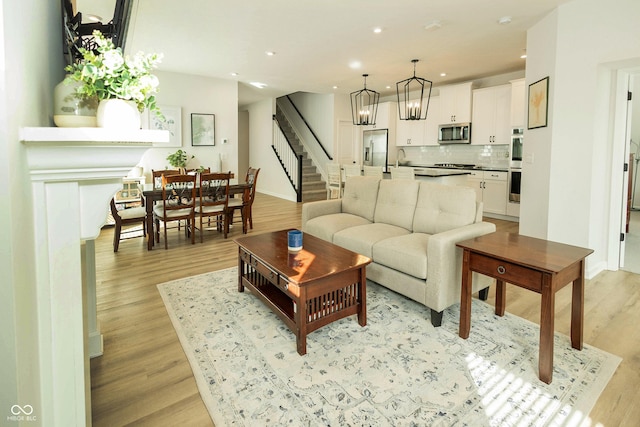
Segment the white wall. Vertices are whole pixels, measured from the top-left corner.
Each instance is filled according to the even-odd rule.
[[[272,148],[273,120],[272,118],[275,113],[275,99],[262,101],[252,104],[248,107],[249,117],[249,131],[250,151],[249,156],[252,167],[261,168],[258,180],[256,191],[278,197],[295,202],[297,198],[294,190],[282,168]]]
[[[527,85],[545,76],[550,76],[550,99],[549,128],[525,131],[525,139],[520,229],[522,233],[594,249],[595,253],[587,259],[587,269],[593,274],[604,268],[609,260],[608,246],[610,237],[617,232],[610,222],[619,223],[615,210],[619,211],[622,199],[624,177],[621,167],[612,168],[612,164],[623,165],[624,153],[618,148],[625,143],[616,140],[613,124],[619,111],[615,111],[615,70],[640,64],[640,33],[637,29],[640,15],[640,3],[636,0],[611,0],[605,8],[600,0],[576,0],[561,6],[529,31],[527,39]],[[527,163],[526,158],[533,155],[534,163]]]
[[[55,1],[23,0],[0,2],[0,179],[5,185],[0,186],[0,198],[4,202],[0,213],[0,299],[2,306],[0,313],[0,419],[4,422],[13,404],[32,405],[38,420],[31,425],[45,425],[42,408],[49,396],[41,396],[40,371],[47,368],[48,360],[40,360],[37,326],[39,303],[36,299],[35,279],[31,261],[35,254],[30,181],[26,161],[26,150],[19,140],[19,129],[23,126],[52,126],[52,89],[64,78],[61,38],[60,2]]]
[[[303,92],[298,92],[293,94],[289,95],[291,99],[321,143],[332,156],[335,137],[334,128],[334,96],[331,94],[318,94]]]
[[[179,106],[182,110],[182,149],[190,155],[196,155],[188,164],[187,168],[195,168],[201,165],[215,169],[222,155],[222,162],[221,171],[233,171],[237,178],[243,182],[246,170],[238,171],[238,109],[237,81],[158,71],[156,73],[160,81],[159,91],[156,102],[160,105]],[[215,146],[199,147],[191,147],[191,113],[215,114]],[[170,148],[152,148],[143,157],[140,163],[143,167],[147,182],[151,182],[151,170],[171,168],[166,158],[168,154],[177,151],[178,147]],[[222,144],[222,138],[228,139],[228,143]]]

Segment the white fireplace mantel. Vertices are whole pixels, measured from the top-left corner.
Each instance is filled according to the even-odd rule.
[[[40,349],[41,411],[38,417],[53,426],[91,425],[89,365],[89,353],[101,352],[102,339],[97,328],[95,300],[95,262],[94,241],[106,219],[109,201],[122,184],[122,178],[137,164],[153,142],[169,142],[169,132],[152,130],[121,131],[98,128],[57,128],[28,127],[20,129],[20,139],[26,147],[28,165],[32,186],[38,326]],[[83,298],[83,277],[86,296]],[[87,312],[86,325],[83,309]]]

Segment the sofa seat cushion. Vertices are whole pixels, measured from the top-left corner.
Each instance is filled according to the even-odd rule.
[[[351,227],[335,233],[333,243],[357,253],[370,257],[372,257],[372,248],[378,242],[392,237],[405,235],[411,232],[401,227],[383,223],[371,223],[373,224],[362,225]]]
[[[428,241],[431,235],[424,233],[415,233],[393,237],[379,241],[374,244],[371,258],[377,263],[415,277],[421,279],[427,279],[427,249]]]
[[[372,223],[364,218],[356,215],[345,213],[335,213],[337,214],[332,214],[316,217],[307,221],[304,228],[305,232],[329,242],[333,242],[335,233],[348,228],[370,224]]]

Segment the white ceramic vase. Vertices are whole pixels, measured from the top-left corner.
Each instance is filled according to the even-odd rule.
[[[97,111],[97,127],[124,130],[139,130],[141,126],[141,115],[134,101],[130,101],[118,99],[108,99],[100,101]]]

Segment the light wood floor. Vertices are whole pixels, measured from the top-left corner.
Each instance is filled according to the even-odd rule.
[[[192,245],[177,230],[169,231],[169,251],[161,245],[148,253],[145,239],[139,238],[121,241],[118,254],[112,251],[113,228],[104,228],[96,243],[98,316],[104,340],[104,355],[91,360],[93,425],[99,426],[147,425],[152,426],[213,426],[198,392],[192,372],[155,285],[164,282],[233,266],[237,263],[237,248],[232,239],[242,234],[238,223],[227,240],[212,232],[205,235],[205,243]],[[592,425],[599,423],[606,426],[636,426],[640,415],[640,280],[640,276],[622,271],[614,272],[606,271],[586,283],[584,342],[623,357],[623,361],[591,413]],[[301,205],[258,193],[254,207],[254,233],[301,226]],[[507,286],[507,311],[538,323],[540,295],[511,286]],[[556,294],[556,331],[569,335],[571,291],[569,285]],[[517,232],[518,224],[486,218],[501,230]],[[488,302],[494,303],[494,290],[492,286]],[[429,322],[428,312],[425,308],[425,323]]]

